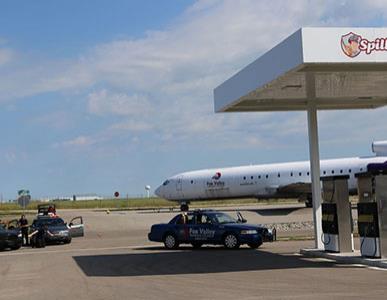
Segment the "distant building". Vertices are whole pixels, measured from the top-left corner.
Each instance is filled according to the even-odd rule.
[[[99,200],[103,200],[104,198],[95,194],[82,194],[78,195],[73,195],[73,201],[82,201]]]
[[[37,201],[42,202],[69,201],[80,201],[99,200],[104,200],[104,198],[95,194],[79,194],[77,195],[69,196],[65,196],[47,197],[43,197],[39,199],[37,199]]]

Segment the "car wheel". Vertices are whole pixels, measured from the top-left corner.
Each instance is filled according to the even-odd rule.
[[[174,249],[178,248],[178,243],[176,237],[172,234],[167,234],[164,238],[164,242],[165,248],[170,249]]]
[[[193,242],[192,245],[194,249],[198,249],[201,248],[201,247],[203,244],[199,242]]]
[[[224,236],[223,243],[226,249],[235,249],[239,248],[240,245],[237,236],[235,234],[229,233]]]
[[[65,240],[64,244],[65,243],[66,244],[70,244],[72,240],[70,237],[69,239]]]
[[[248,246],[253,249],[257,249],[261,244],[262,243],[253,242],[255,243],[248,243]]]
[[[10,248],[13,250],[17,250],[21,248],[21,245],[17,245]]]

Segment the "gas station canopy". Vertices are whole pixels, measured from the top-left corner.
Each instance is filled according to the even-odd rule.
[[[387,28],[302,28],[297,31],[232,77],[216,88],[214,92],[216,112],[284,111],[293,110],[306,110],[308,101],[306,77],[306,73],[312,74],[314,78],[311,88],[318,109],[357,109],[381,107],[387,104]]]
[[[358,109],[375,108],[387,105],[387,28],[301,28],[276,46],[216,88],[214,92],[215,112],[293,111],[298,110],[306,110],[308,118],[308,128],[313,206],[313,213],[315,236],[315,244],[317,249],[322,249],[321,206],[320,163],[318,141],[318,133],[317,110],[322,109]]]

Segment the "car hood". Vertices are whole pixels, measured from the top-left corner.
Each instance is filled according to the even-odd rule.
[[[16,229],[12,229],[10,230],[6,230],[6,232],[9,236],[14,235],[18,235],[20,232],[20,230]]]
[[[61,225],[59,226],[48,226],[47,229],[52,232],[54,231],[57,232],[55,231],[60,231],[69,230],[69,228],[65,225]],[[39,229],[36,227],[34,227],[34,229]]]
[[[48,230],[53,231],[59,231],[68,230],[70,229],[66,226],[65,225],[61,226],[48,226]]]
[[[255,230],[265,228],[262,226],[250,224],[240,223],[227,223],[222,225],[226,227],[226,228],[230,228],[244,230]]]

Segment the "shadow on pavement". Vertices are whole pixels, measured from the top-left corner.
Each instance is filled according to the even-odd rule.
[[[301,256],[295,256],[291,254],[278,254],[256,250],[246,249],[234,250],[236,251],[224,250],[215,247],[211,249],[177,251],[170,251],[146,253],[138,253],[107,255],[77,256],[73,257],[75,261],[87,276],[108,276],[112,277],[127,276],[143,276],[166,275],[189,274],[203,274],[228,272],[274,270],[304,268],[327,268],[336,266],[334,262],[326,261],[315,261],[309,260]]]
[[[285,216],[290,214],[296,211],[306,209],[303,207],[283,207],[283,208],[263,209],[250,209],[245,211],[254,212],[262,216]]]

